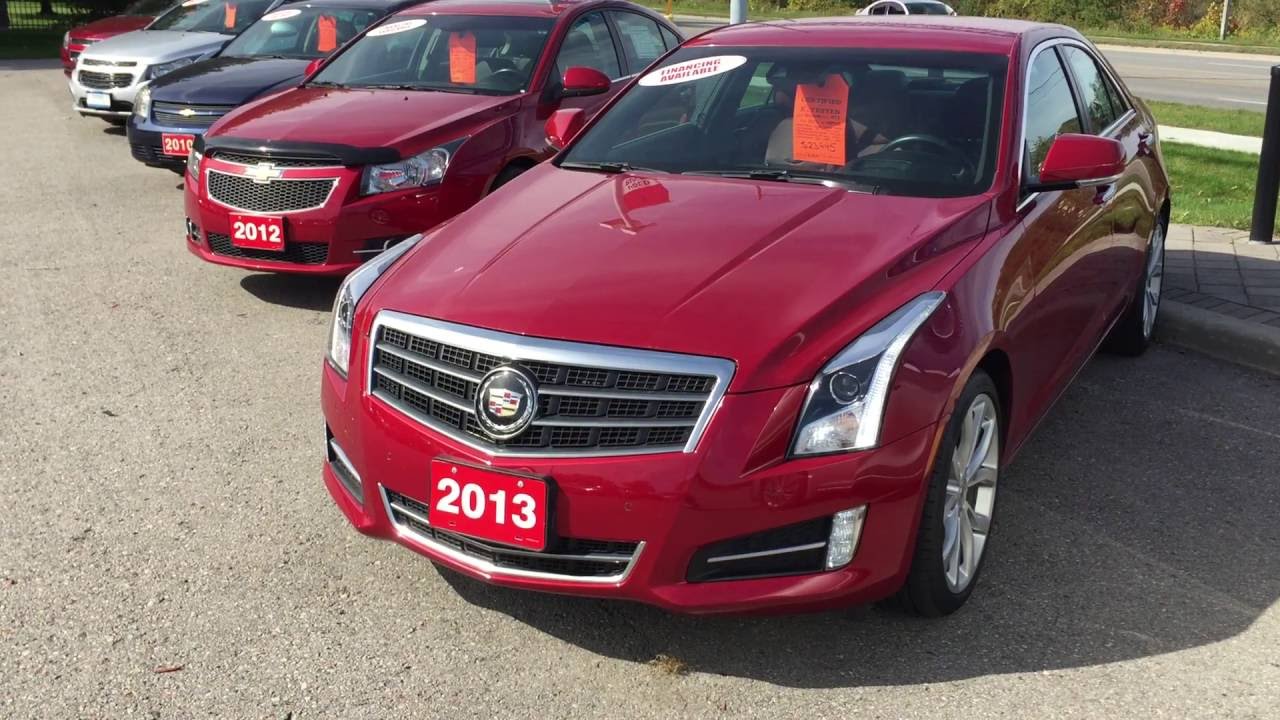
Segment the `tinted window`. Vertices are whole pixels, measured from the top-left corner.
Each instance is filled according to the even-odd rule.
[[[1034,181],[1053,141],[1060,134],[1081,132],[1081,125],[1074,99],[1067,77],[1055,51],[1051,48],[1039,53],[1030,70],[1027,87],[1028,99],[1025,111],[1026,131],[1026,159],[1025,178]]]
[[[174,4],[174,0],[137,0],[125,7],[123,14],[130,15],[159,15]]]
[[[1111,95],[1107,87],[1108,81],[1089,54],[1077,47],[1063,46],[1062,51],[1071,68],[1081,94],[1084,106],[1089,116],[1093,132],[1098,133],[1108,127],[1122,112],[1112,106]]]
[[[911,14],[938,15],[949,15],[951,10],[947,5],[937,2],[918,2],[912,3],[908,2],[906,6]]]
[[[646,74],[566,152],[561,167],[620,162],[655,171],[812,184],[832,183],[847,190],[922,197],[953,197],[979,193],[991,186],[1001,123],[1006,59],[997,55],[870,48],[761,47],[702,47],[683,47]],[[942,117],[918,109],[925,100],[939,107]],[[930,78],[927,86],[919,89],[910,77]]]
[[[645,17],[629,12],[610,12],[618,31],[620,40],[630,73],[638,72],[649,65],[666,51],[665,45],[657,23]]]
[[[214,32],[228,34],[238,34],[247,28],[266,12],[275,0],[239,0],[233,3],[222,0],[187,0],[158,17],[146,30],[164,30],[198,32]]]
[[[574,22],[566,35],[557,58],[557,78],[568,68],[577,66],[594,68],[602,72],[612,80],[623,76],[608,26],[600,13],[591,13]]]
[[[677,47],[681,43],[681,39],[673,32],[664,26],[660,26],[661,34],[665,42],[666,48],[667,50],[671,50]]]
[[[419,18],[392,18],[362,36],[318,73],[312,83],[352,87],[387,88],[501,95],[518,93],[525,89],[551,29],[553,21],[543,18],[468,15],[433,15]]]
[[[334,50],[368,27],[380,14],[369,10],[348,10],[332,8],[301,7],[281,9],[268,14],[237,37],[221,53],[225,56],[275,56],[309,58],[320,57]]]

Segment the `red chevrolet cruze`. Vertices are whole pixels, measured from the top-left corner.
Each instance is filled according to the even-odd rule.
[[[674,27],[653,12],[620,0],[550,3],[515,0],[439,0],[391,15],[342,48],[300,86],[236,109],[210,128],[189,156],[186,198],[188,248],[210,262],[264,271],[341,275],[402,240],[446,220],[554,153],[543,126],[554,111],[573,108],[593,114],[631,77],[681,41]]]
[[[581,112],[563,109],[550,120],[549,135],[571,142],[559,155],[441,228],[393,249],[349,276],[339,291],[321,388],[328,433],[324,482],[344,515],[362,532],[397,542],[451,569],[494,583],[526,589],[636,600],[687,613],[822,608],[894,596],[920,615],[949,614],[970,596],[987,552],[1002,471],[1070,380],[1101,344],[1135,356],[1148,346],[1159,305],[1170,192],[1151,116],[1086,39],[1064,27],[974,19],[896,19],[756,23],[711,31],[663,58],[581,131]]]

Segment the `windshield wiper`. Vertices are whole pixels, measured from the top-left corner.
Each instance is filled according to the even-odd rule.
[[[338,88],[345,87],[343,84],[330,81],[310,81],[306,85],[317,87],[333,87]]]
[[[591,170],[613,174],[636,171],[662,173],[667,171],[637,166],[624,162],[562,162],[559,167],[567,169]]]
[[[428,88],[409,84],[362,84],[360,85],[353,85],[349,87],[360,89],[385,89],[409,91],[424,90]]]
[[[783,169],[756,169],[754,170],[710,170],[688,171],[681,173],[688,175],[702,175],[803,184],[810,184],[828,186],[834,186],[853,191],[871,193],[875,194],[877,187],[873,186],[815,173],[798,173],[794,171]]]

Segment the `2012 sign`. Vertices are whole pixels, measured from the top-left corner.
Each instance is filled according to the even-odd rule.
[[[285,249],[284,227],[282,219],[277,217],[254,216],[229,214],[232,245],[244,248],[280,251]]]

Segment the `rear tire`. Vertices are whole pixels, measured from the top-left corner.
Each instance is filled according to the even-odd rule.
[[[1115,354],[1133,357],[1142,355],[1151,344],[1162,296],[1166,228],[1163,219],[1155,228],[1149,241],[1144,261],[1143,272],[1138,281],[1131,304],[1109,334],[1104,345],[1106,350]]]
[[[126,124],[127,120],[126,118],[122,118],[110,116],[99,116],[108,124],[117,127],[122,127]]]
[[[909,613],[926,617],[939,617],[955,612],[966,602],[977,583],[993,523],[999,476],[1000,448],[1003,418],[996,385],[984,371],[978,369],[967,383],[948,422],[930,477],[911,567],[906,581],[896,600]]]

